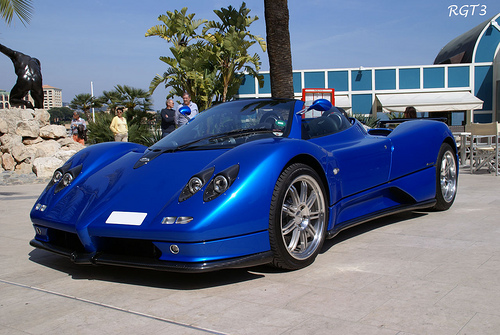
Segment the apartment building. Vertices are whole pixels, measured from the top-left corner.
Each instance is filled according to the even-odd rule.
[[[62,89],[57,88],[47,85],[43,85],[44,99],[44,109],[48,110],[49,109],[55,107],[62,107]]]
[[[0,89],[0,109],[5,109],[9,108],[10,104],[9,103],[9,94],[7,91],[3,90]]]

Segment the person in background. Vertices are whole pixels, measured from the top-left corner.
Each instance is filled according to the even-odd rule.
[[[417,118],[416,109],[412,106],[408,106],[405,110],[404,114],[404,118]]]
[[[177,127],[179,127],[185,124],[191,119],[195,117],[198,113],[198,107],[195,103],[191,101],[191,96],[186,92],[182,95],[183,100],[183,104],[179,105],[176,111],[175,116],[175,123]],[[183,106],[187,106],[191,109],[191,113],[189,116],[189,118],[179,113],[179,108]]]
[[[126,119],[123,117],[124,107],[118,107],[116,110],[117,115],[114,117],[111,123],[110,128],[113,132],[115,141],[120,142],[127,142],[128,140],[128,128]]]
[[[80,117],[79,113],[75,112],[73,114],[73,118],[71,122],[71,131],[73,140],[83,145],[85,144],[86,123],[84,119]]]
[[[176,126],[175,121],[175,115],[176,111],[174,109],[174,103],[173,99],[167,99],[166,104],[166,108],[162,109],[160,113],[161,115],[161,124],[162,138],[166,136],[174,130],[175,130]]]

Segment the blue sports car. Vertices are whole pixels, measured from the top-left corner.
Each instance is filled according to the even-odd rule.
[[[273,99],[248,99],[219,104],[200,114],[149,148],[133,143],[107,143],[89,146],[75,155],[57,170],[30,213],[36,234],[32,246],[66,256],[77,264],[104,264],[184,272],[197,272],[271,264],[282,269],[300,269],[312,263],[320,251],[324,242],[345,228],[397,212],[427,208],[447,210],[456,197],[458,176],[457,151],[453,136],[445,123],[429,120],[406,121],[394,129],[369,129],[321,98],[306,109],[302,101]]]

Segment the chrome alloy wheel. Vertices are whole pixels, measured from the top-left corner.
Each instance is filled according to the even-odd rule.
[[[446,202],[449,202],[453,200],[456,192],[457,182],[457,168],[455,159],[452,152],[446,151],[442,157],[440,173],[440,178],[441,192],[443,197]]]
[[[290,255],[297,260],[301,260],[306,259],[314,253],[322,243],[324,238],[325,214],[326,213],[324,196],[321,188],[317,181],[312,177],[308,175],[300,175],[289,186],[285,194],[281,208],[281,233],[285,247]]]

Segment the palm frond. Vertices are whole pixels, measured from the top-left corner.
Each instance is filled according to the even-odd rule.
[[[16,15],[25,26],[31,19],[33,8],[31,4],[33,2],[30,0],[0,0],[0,14],[7,24],[11,24],[14,15]]]

